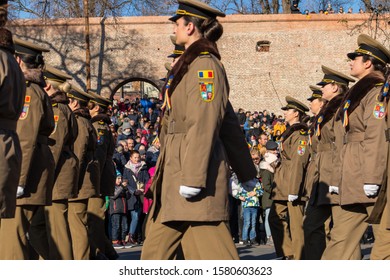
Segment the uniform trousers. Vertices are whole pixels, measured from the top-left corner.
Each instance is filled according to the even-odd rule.
[[[305,248],[305,260],[320,260],[325,249],[327,244],[329,243],[329,239],[331,230],[330,226],[330,222],[333,216],[337,216],[340,211],[341,207],[340,205],[324,205],[318,206],[309,204],[306,210],[304,220]],[[361,259],[361,249],[359,244],[355,249],[353,254],[350,259],[352,260]]]
[[[49,246],[49,256],[51,260],[73,260],[73,255],[71,238],[68,221],[68,202],[67,198],[62,200],[57,200],[52,202],[52,205],[48,206],[45,206],[45,219],[47,231]]]
[[[333,227],[330,234],[331,238],[323,254],[321,259],[328,260],[348,260],[353,259],[356,249],[359,245],[362,237],[369,224],[365,222],[372,211],[374,204],[370,203],[371,204],[360,204],[344,205],[337,209],[333,217]],[[374,236],[376,235],[376,226],[373,226]]]
[[[296,260],[303,259],[304,242],[303,221],[304,210],[305,202],[273,201],[269,216],[269,222],[276,253],[278,257],[292,256]]]
[[[163,223],[161,222],[159,213],[155,220],[147,219],[146,236],[141,255],[141,260],[172,260],[177,258],[178,249],[180,245],[182,250],[184,259],[189,260],[238,260],[239,258],[236,248],[233,242],[227,222],[222,221],[216,222],[188,222],[178,221]]]
[[[87,223],[87,219],[88,199],[84,199],[80,200],[73,200],[69,201],[68,206],[68,217],[69,227],[71,235],[72,246],[73,252],[73,256],[75,260],[89,260],[90,256],[90,249],[88,236]]]
[[[118,255],[113,247],[111,242],[108,238],[105,231],[105,200],[100,197],[94,197],[89,199],[88,206],[87,214],[88,220],[88,234],[90,242],[91,247],[91,251],[92,257],[94,257],[101,253],[105,255],[110,259],[116,259]]]
[[[390,260],[390,228],[387,228],[386,223],[387,225],[387,220],[389,219],[388,214],[388,212],[389,202],[387,202],[382,216],[380,224],[377,227],[375,233],[375,240],[371,253],[370,258],[373,260]]]
[[[22,205],[16,207],[15,216],[14,218],[6,219],[1,219],[0,228],[0,259],[5,260],[28,260],[32,254],[31,249],[29,245],[29,238],[31,242],[31,234],[26,234],[29,232],[33,217],[39,211],[43,211],[44,206],[38,205]],[[48,249],[47,238],[46,240],[46,244]],[[48,252],[47,250],[46,256],[48,256]]]

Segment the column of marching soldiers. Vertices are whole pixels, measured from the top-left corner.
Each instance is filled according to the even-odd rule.
[[[87,93],[77,87],[70,84],[71,76],[45,63],[44,54],[50,51],[34,43],[16,38],[6,28],[0,28],[0,74],[1,78],[0,107],[0,202],[1,209],[0,230],[0,259],[50,259],[54,260],[117,259],[118,255],[105,233],[105,197],[113,194],[115,183],[115,168],[112,158],[114,152],[115,144],[108,126],[110,119],[106,113],[111,101],[93,92]]]

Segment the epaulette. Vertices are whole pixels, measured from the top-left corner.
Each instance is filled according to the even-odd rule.
[[[53,102],[52,107],[57,107],[58,105],[58,103],[54,103]]]
[[[300,132],[301,135],[307,135],[307,131],[303,129],[301,129]]]
[[[374,85],[377,86],[375,87],[382,86],[385,84],[383,82],[382,83],[378,83]]]
[[[202,52],[198,55],[201,56],[210,56],[210,53],[207,51],[203,52]]]
[[[101,125],[104,125],[105,123],[105,122],[101,120],[97,122]]]

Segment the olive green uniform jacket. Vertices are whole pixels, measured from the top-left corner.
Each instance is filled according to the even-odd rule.
[[[100,194],[100,176],[99,163],[95,157],[95,152],[97,144],[97,137],[96,132],[90,121],[91,118],[87,109],[79,109],[74,112],[78,126],[78,136],[74,144],[74,151],[79,161],[79,169],[78,192],[77,198],[72,200],[78,200],[87,199]]]
[[[213,54],[205,54],[196,57],[188,66],[188,70],[173,91],[171,101],[173,109],[165,112],[162,130],[161,152],[156,167],[156,171],[151,190],[155,196],[150,213],[156,217],[156,204],[160,204],[161,223],[172,221],[227,221],[229,217],[228,194],[229,162],[242,183],[255,177],[256,173],[249,152],[233,110],[228,100],[229,86],[223,66],[219,60]],[[203,188],[200,194],[187,200],[178,193],[181,185]],[[232,151],[234,143],[238,153],[228,155],[228,151]],[[239,151],[244,151],[243,156],[239,157]],[[241,132],[235,134],[236,130]]]
[[[108,125],[111,122],[107,114],[100,114],[94,117],[93,117],[91,121],[97,135],[97,146],[95,152],[95,156],[99,163],[100,177],[100,186],[99,195],[104,196],[113,196],[114,194],[116,175],[114,163],[112,158],[114,153],[115,147],[114,139]]]
[[[67,104],[67,99],[65,93],[57,92],[51,98],[53,109],[55,125],[55,128],[49,138],[49,146],[53,154],[55,165],[55,181],[53,189],[52,200],[62,200],[72,198],[77,195],[78,185],[79,161],[73,151],[73,146],[78,134],[77,122],[73,113]]]
[[[41,86],[44,85],[41,70],[34,69],[24,73],[27,82],[26,95],[24,107],[17,124],[17,131],[20,141],[22,153],[22,164],[19,185],[25,186],[23,197],[17,199],[17,205],[51,205],[55,166],[53,156],[48,145],[48,138],[54,129],[54,116],[51,102],[48,96]]]
[[[26,83],[22,72],[11,52],[6,50],[0,49],[0,150],[2,151],[0,154],[0,218],[10,218],[14,217],[16,206],[16,192],[20,175],[22,156],[19,139],[16,132],[17,121],[22,111],[25,98]]]
[[[383,75],[379,72],[373,72],[363,78],[351,88],[348,95],[351,100],[348,115],[348,124],[345,128],[344,144],[341,150],[342,174],[340,190],[340,199],[341,205],[345,205],[359,203],[374,203],[377,198],[367,197],[363,189],[364,184],[372,184],[381,185],[385,174],[388,147],[384,133],[387,127],[385,117],[385,106],[383,102],[379,102],[378,99],[384,80]]]
[[[309,162],[306,171],[305,182],[304,189],[305,187],[305,192],[310,196],[312,192],[313,189],[318,182],[318,170],[316,169],[316,165],[315,163],[317,155],[317,151],[318,139],[315,135],[315,131],[313,127],[308,131],[308,146],[307,146],[310,153],[309,158]],[[311,132],[313,134],[310,136]]]
[[[280,154],[281,158],[281,162],[275,171],[273,194],[272,199],[275,201],[288,201],[288,195],[298,195],[298,201],[306,201],[308,196],[305,191],[304,185],[307,163],[308,165],[309,153],[307,149],[308,143],[308,136],[303,124],[298,123],[293,125],[285,131],[284,136],[290,129],[294,130],[287,138],[283,138],[281,145],[282,149]]]

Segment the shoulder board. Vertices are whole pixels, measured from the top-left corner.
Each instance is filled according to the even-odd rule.
[[[29,87],[31,83],[30,81],[26,81],[26,86]]]
[[[97,122],[101,125],[104,125],[106,123],[103,121],[99,121]]]
[[[307,131],[303,129],[301,129],[300,132],[301,135],[307,135]]]
[[[376,86],[383,86],[384,83],[378,83],[376,84],[374,85]]]
[[[198,55],[201,56],[210,56],[210,53],[207,51],[203,52],[202,52]]]
[[[54,103],[53,102],[52,107],[58,107],[58,103]]]

